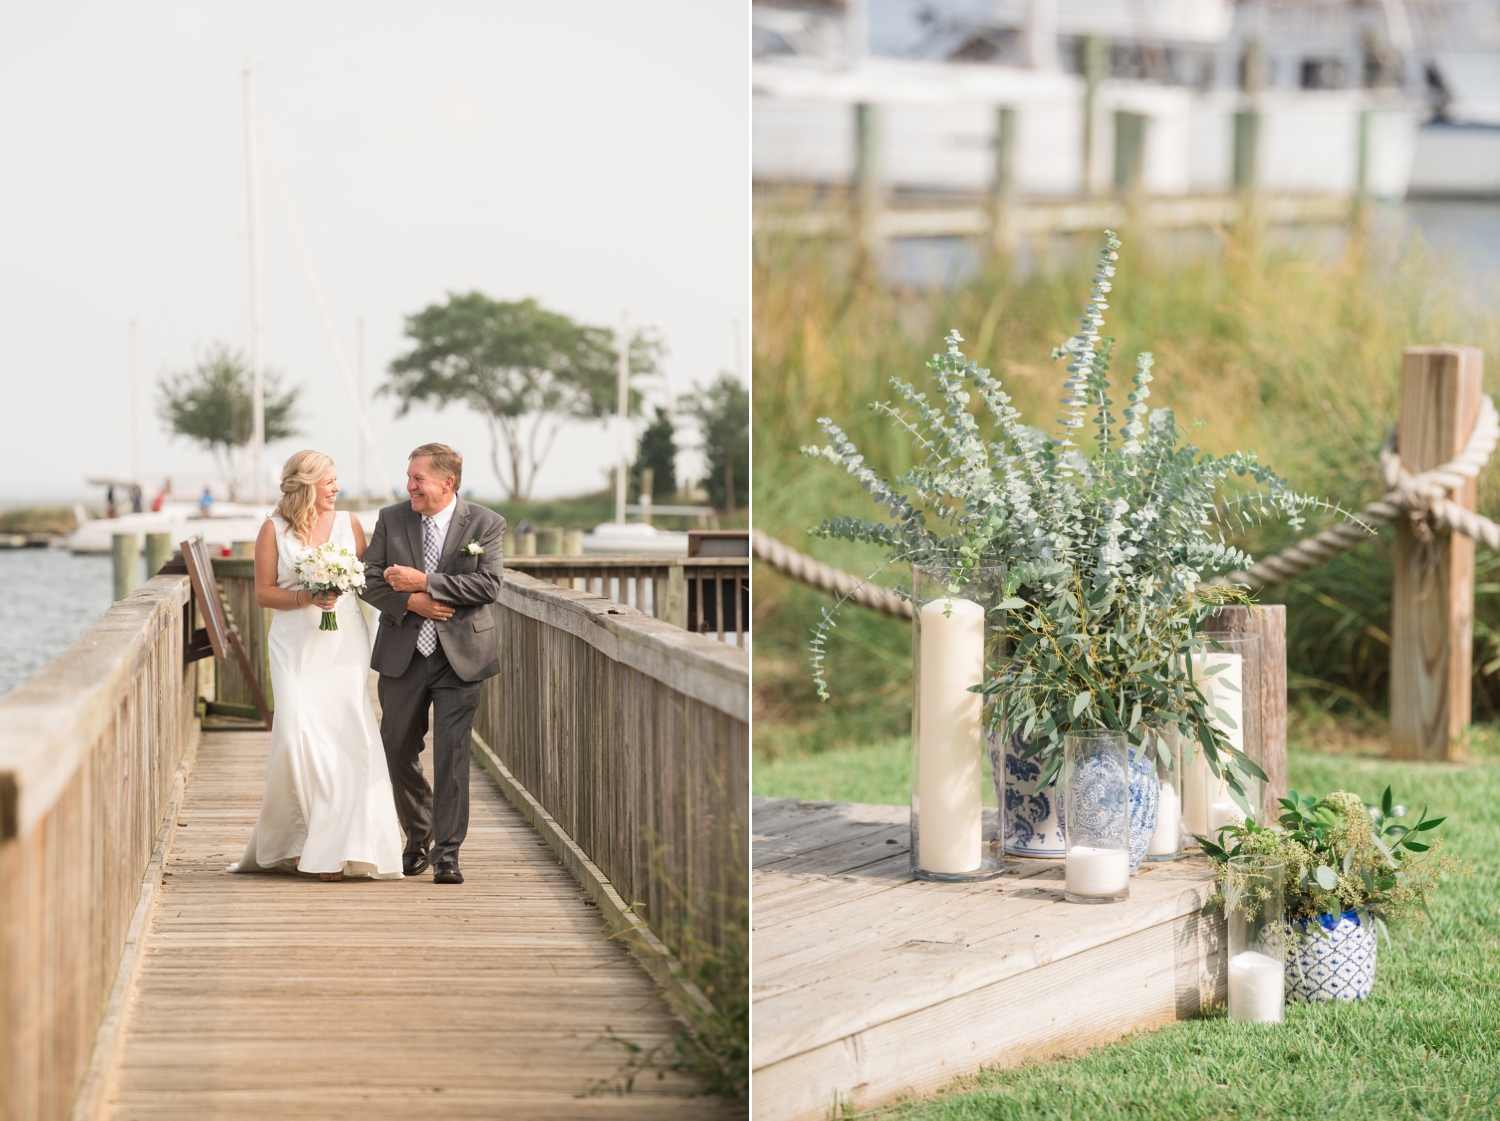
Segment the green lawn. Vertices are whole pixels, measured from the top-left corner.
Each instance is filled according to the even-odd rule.
[[[1327,1118],[1331,1121],[1500,1117],[1500,764],[1488,760],[1462,765],[1399,764],[1384,759],[1293,750],[1289,759],[1289,784],[1303,793],[1350,789],[1372,802],[1389,782],[1404,803],[1450,816],[1440,831],[1447,851],[1471,862],[1474,874],[1448,883],[1433,905],[1433,922],[1397,930],[1380,951],[1375,991],[1367,1003],[1290,1007],[1283,1026],[1230,1024],[1221,1011],[1098,1048],[1078,1058],[983,1071],[937,1095],[878,1110],[868,1116],[913,1121],[1169,1119]],[[765,795],[898,803],[907,801],[907,747],[901,740],[871,748],[755,763],[754,790]]]

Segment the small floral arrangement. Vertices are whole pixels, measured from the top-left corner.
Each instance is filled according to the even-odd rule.
[[[300,590],[305,590],[315,595],[332,591],[342,595],[365,587],[364,565],[350,549],[329,542],[303,552],[294,562],[294,570]],[[339,629],[334,611],[323,610],[319,630],[329,631]]]
[[[484,554],[485,550],[481,543],[476,538],[467,543],[463,548],[464,553],[471,556],[479,556]]]
[[[1221,908],[1236,889],[1229,874],[1229,857],[1241,855],[1264,855],[1284,865],[1284,894],[1288,919],[1300,928],[1322,931],[1318,916],[1331,915],[1335,922],[1344,911],[1356,911],[1362,924],[1386,933],[1386,922],[1421,917],[1444,874],[1465,874],[1469,869],[1439,851],[1442,843],[1429,835],[1446,818],[1427,818],[1425,806],[1413,825],[1399,823],[1408,813],[1407,807],[1393,804],[1392,790],[1388,785],[1379,805],[1366,805],[1356,794],[1338,790],[1320,799],[1291,792],[1279,802],[1285,810],[1276,826],[1260,827],[1253,819],[1220,830],[1219,843],[1197,837],[1202,850],[1216,861],[1220,888],[1205,904],[1205,914]]]

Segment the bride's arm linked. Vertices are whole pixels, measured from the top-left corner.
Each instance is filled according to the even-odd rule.
[[[274,523],[268,519],[263,524],[257,536],[255,552],[255,581],[256,601],[259,606],[280,610],[293,610],[313,605],[330,611],[339,598],[330,592],[315,596],[304,590],[289,590],[278,587],[278,548]]]

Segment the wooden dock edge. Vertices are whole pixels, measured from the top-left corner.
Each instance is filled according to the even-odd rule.
[[[143,959],[142,950],[159,896],[165,860],[174,840],[181,802],[202,735],[201,722],[194,719],[184,752],[141,885],[139,899],[132,915],[117,970],[94,1042],[88,1067],[73,1104],[69,1121],[92,1121],[104,1115],[125,1032],[126,1015],[137,984]]]
[[[754,1070],[751,1117],[756,1121],[821,1121],[882,1104],[904,1095],[930,1093],[985,1066],[1015,1066],[1029,1060],[1064,1057],[1127,1035],[1193,1016],[1227,998],[1227,969],[1221,929],[1209,919],[1192,912],[1101,946],[995,982]]]
[[[477,732],[471,732],[473,753],[504,794],[546,842],[607,919],[611,938],[620,938],[664,992],[672,1009],[689,1029],[697,1030],[703,1020],[717,1014],[712,1004],[689,977],[674,954],[633,910],[585,852],[530,792],[515,777]]]

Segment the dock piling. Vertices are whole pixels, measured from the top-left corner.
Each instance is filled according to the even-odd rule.
[[[112,535],[113,598],[117,602],[128,597],[141,584],[141,556],[139,535],[131,533]]]

